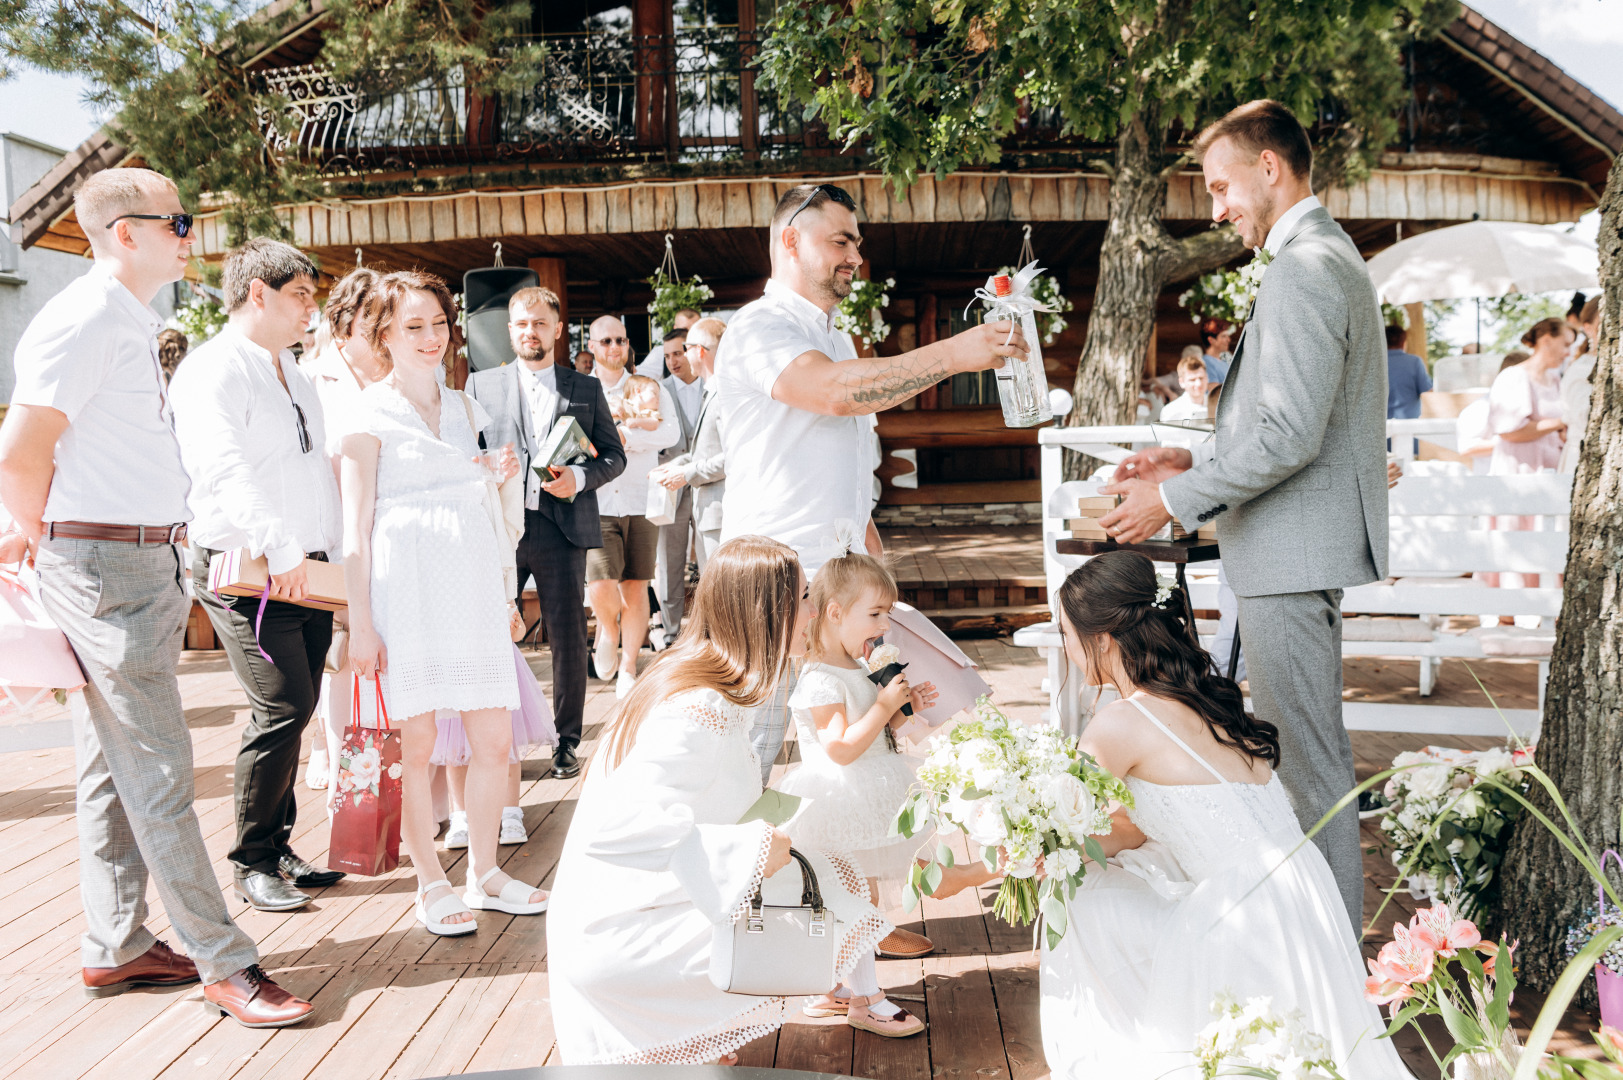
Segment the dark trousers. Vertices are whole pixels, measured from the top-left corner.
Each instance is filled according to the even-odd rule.
[[[332,613],[277,601],[266,604],[257,635],[254,627],[260,601],[257,597],[220,597],[207,589],[209,560],[216,552],[198,547],[193,566],[194,592],[206,611],[252,710],[238,752],[234,777],[237,839],[228,856],[238,879],[253,871],[276,875],[280,856],[291,852],[290,841],[296,817],[295,790],[302,734],[315,708],[326,655],[332,636]]]
[[[520,595],[530,577],[535,579],[540,608],[551,650],[555,726],[561,742],[577,747],[582,737],[584,700],[587,680],[587,620],[584,606],[587,549],[573,545],[550,519],[538,511],[525,510],[525,532],[515,552]]]

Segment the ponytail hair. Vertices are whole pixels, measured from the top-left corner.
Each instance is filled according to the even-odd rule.
[[[1159,585],[1151,559],[1133,552],[1113,551],[1094,557],[1068,576],[1059,593],[1060,605],[1092,668],[1098,672],[1101,638],[1107,635],[1116,642],[1127,676],[1135,686],[1155,696],[1179,701],[1200,715],[1218,743],[1276,767],[1281,759],[1277,727],[1245,713],[1241,691],[1234,681],[1216,674],[1209,654],[1199,644],[1196,629],[1186,616],[1185,595],[1175,587],[1165,600],[1158,599]]]

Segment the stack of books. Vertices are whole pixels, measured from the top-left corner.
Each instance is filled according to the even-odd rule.
[[[1094,495],[1079,497],[1076,518],[1066,518],[1065,525],[1068,537],[1078,539],[1105,540],[1112,539],[1099,524],[1100,520],[1116,507],[1119,501],[1119,496]],[[1194,536],[1200,539],[1216,540],[1215,522],[1206,522],[1193,535],[1185,530],[1176,518],[1150,539],[1158,541],[1181,540]]]

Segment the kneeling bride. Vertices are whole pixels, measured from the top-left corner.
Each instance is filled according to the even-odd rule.
[[[1362,962],[1334,878],[1320,851],[1305,838],[1273,767],[1281,754],[1276,728],[1246,715],[1238,686],[1214,674],[1176,595],[1158,602],[1154,564],[1138,553],[1114,552],[1096,557],[1071,574],[1059,593],[1066,654],[1092,685],[1113,685],[1124,698],[1100,710],[1085,729],[1079,745],[1127,784],[1136,805],[1116,813],[1113,833],[1099,838],[1111,860],[1102,871],[1092,867],[1070,906],[1070,930],[1041,963],[1041,1021],[1046,1057],[1056,1077],[1079,1080],[1198,1076],[1193,1051],[1217,993],[1270,997],[1276,1011],[1302,1010],[1307,1027],[1322,1036],[1340,1073],[1351,1080],[1410,1080],[1374,1007],[1364,1000]]]

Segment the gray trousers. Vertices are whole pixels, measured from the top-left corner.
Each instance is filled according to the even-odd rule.
[[[720,528],[709,530],[699,530],[697,547],[698,558],[697,560],[701,576],[709,559],[721,544],[721,532]]]
[[[1235,634],[1238,627],[1238,599],[1229,584],[1219,561],[1218,568],[1218,607],[1220,618],[1218,630],[1211,653],[1217,673],[1227,677],[1229,664],[1233,649]],[[1243,642],[1233,678],[1238,683],[1247,679]]]
[[[1327,811],[1356,785],[1354,757],[1342,716],[1342,590],[1238,598],[1240,632],[1248,662],[1249,687],[1256,717],[1278,726],[1282,759],[1277,771],[1304,832],[1317,824]],[[1361,930],[1364,886],[1357,806],[1353,802],[1328,822],[1312,839],[1331,867],[1352,923]]]
[[[659,526],[659,545],[656,576],[656,588],[661,609],[662,625],[672,638],[679,631],[685,611],[686,569],[688,549],[693,533],[693,496],[691,487],[685,486],[681,489],[674,524]]]
[[[792,662],[766,702],[750,710],[752,721],[750,740],[760,762],[763,789],[769,785],[771,771],[782,749],[790,714],[788,702],[797,681],[797,672]]]
[[[181,585],[179,548],[164,544],[146,546],[110,541],[46,540],[37,555],[45,608],[69,641],[87,677],[84,714],[75,718],[81,897],[88,928],[81,941],[82,965],[101,968],[122,966],[148,950],[156,938],[145,928],[147,879],[151,876],[175,932],[206,983],[218,982],[259,960],[255,943],[232,922],[209,860],[194,807],[193,751],[175,674],[189,605]]]

